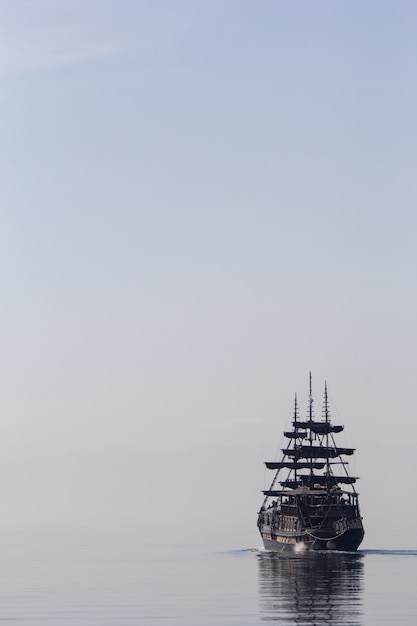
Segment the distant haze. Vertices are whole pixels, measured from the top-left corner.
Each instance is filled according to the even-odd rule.
[[[4,0],[0,7],[2,52],[0,237],[1,263],[0,489],[3,525],[124,525],[185,527],[189,523],[234,530],[242,547],[257,545],[256,515],[268,477],[262,463],[278,457],[283,429],[289,423],[295,390],[304,399],[311,369],[318,414],[325,380],[328,384],[334,422],[345,424],[344,441],[357,449],[352,470],[357,475],[366,532],[365,548],[417,548],[404,530],[417,522],[417,505],[412,491],[417,430],[416,408],[417,128],[417,4],[408,1],[336,3],[256,1],[47,1]],[[389,498],[401,503],[401,514],[386,512]]]

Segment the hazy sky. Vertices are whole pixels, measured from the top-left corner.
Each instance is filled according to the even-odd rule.
[[[417,524],[417,505],[406,497],[415,473],[417,343],[416,338],[417,4],[413,1],[156,0],[3,0],[0,5],[1,144],[1,323],[0,428],[1,489],[8,522],[143,522],[145,510],[162,510],[160,498],[169,498],[172,520],[181,523],[191,502],[197,518],[204,509],[208,522],[239,516],[242,541],[256,542],[256,514],[264,485],[263,461],[277,456],[284,427],[288,424],[294,392],[304,397],[311,368],[318,403],[327,378],[338,421],[346,424],[346,442],[358,449],[354,470],[362,477],[359,487],[369,547],[417,547],[403,532],[404,523]],[[403,509],[397,520],[386,514],[384,489],[399,491]]]

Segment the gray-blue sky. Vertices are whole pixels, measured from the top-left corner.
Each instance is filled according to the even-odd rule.
[[[313,369],[319,397],[325,377],[340,410],[350,443],[359,449],[357,464],[371,527],[377,535],[379,504],[373,493],[377,468],[385,486],[398,487],[387,457],[388,447],[403,476],[411,475],[412,440],[417,436],[414,415],[416,283],[416,45],[417,8],[414,2],[166,2],[92,1],[50,2],[4,1],[1,7],[1,254],[2,262],[1,457],[11,460],[55,455],[59,467],[72,468],[81,447],[106,457],[115,445],[115,457],[145,449],[150,482],[164,479],[149,461],[153,453],[169,460],[177,489],[188,489],[178,457],[205,448],[209,455],[245,460],[241,480],[250,484],[249,502],[259,505],[253,477],[263,479],[256,464],[276,450],[295,390],[305,391],[309,369]],[[216,506],[224,504],[237,471],[220,462],[225,484]],[[220,471],[205,464],[199,476],[209,490],[210,479],[221,486]],[[72,517],[81,511],[81,482],[74,479]],[[16,515],[31,517],[22,497]],[[48,517],[48,489],[42,505]]]

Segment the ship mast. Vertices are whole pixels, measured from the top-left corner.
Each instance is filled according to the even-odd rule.
[[[310,425],[313,420],[313,407],[312,384],[312,379],[311,370],[309,373],[309,411],[308,415],[309,417],[309,421]],[[313,473],[313,459],[311,454],[310,461],[310,474],[312,477]],[[310,431],[310,435],[309,439],[310,443],[310,448],[312,448],[313,442],[313,434],[311,428]]]
[[[328,428],[329,420],[329,411],[328,400],[327,385],[327,381],[325,381],[324,404],[325,417],[326,427],[326,448],[328,452],[329,446],[329,426]],[[327,488],[329,488],[330,463],[329,455],[327,452],[326,468],[327,482]]]
[[[294,412],[294,417],[293,422],[295,433],[298,434],[298,422],[297,424],[298,416],[298,410],[297,397],[297,393],[295,393]],[[297,473],[297,469],[295,469],[294,472],[294,478],[296,484],[298,479]]]

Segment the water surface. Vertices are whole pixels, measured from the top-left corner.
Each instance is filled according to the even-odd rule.
[[[0,540],[0,621],[18,626],[52,625],[57,626],[147,624],[155,626],[253,626],[270,623],[306,625],[363,626],[382,624],[399,624],[413,626],[417,625],[417,602],[415,598],[415,582],[417,578],[417,551],[367,550],[352,554],[325,553],[287,558],[266,552],[256,547],[229,549],[214,535],[209,542],[200,537],[177,540],[171,537],[136,531],[91,530],[16,531],[2,534]]]

